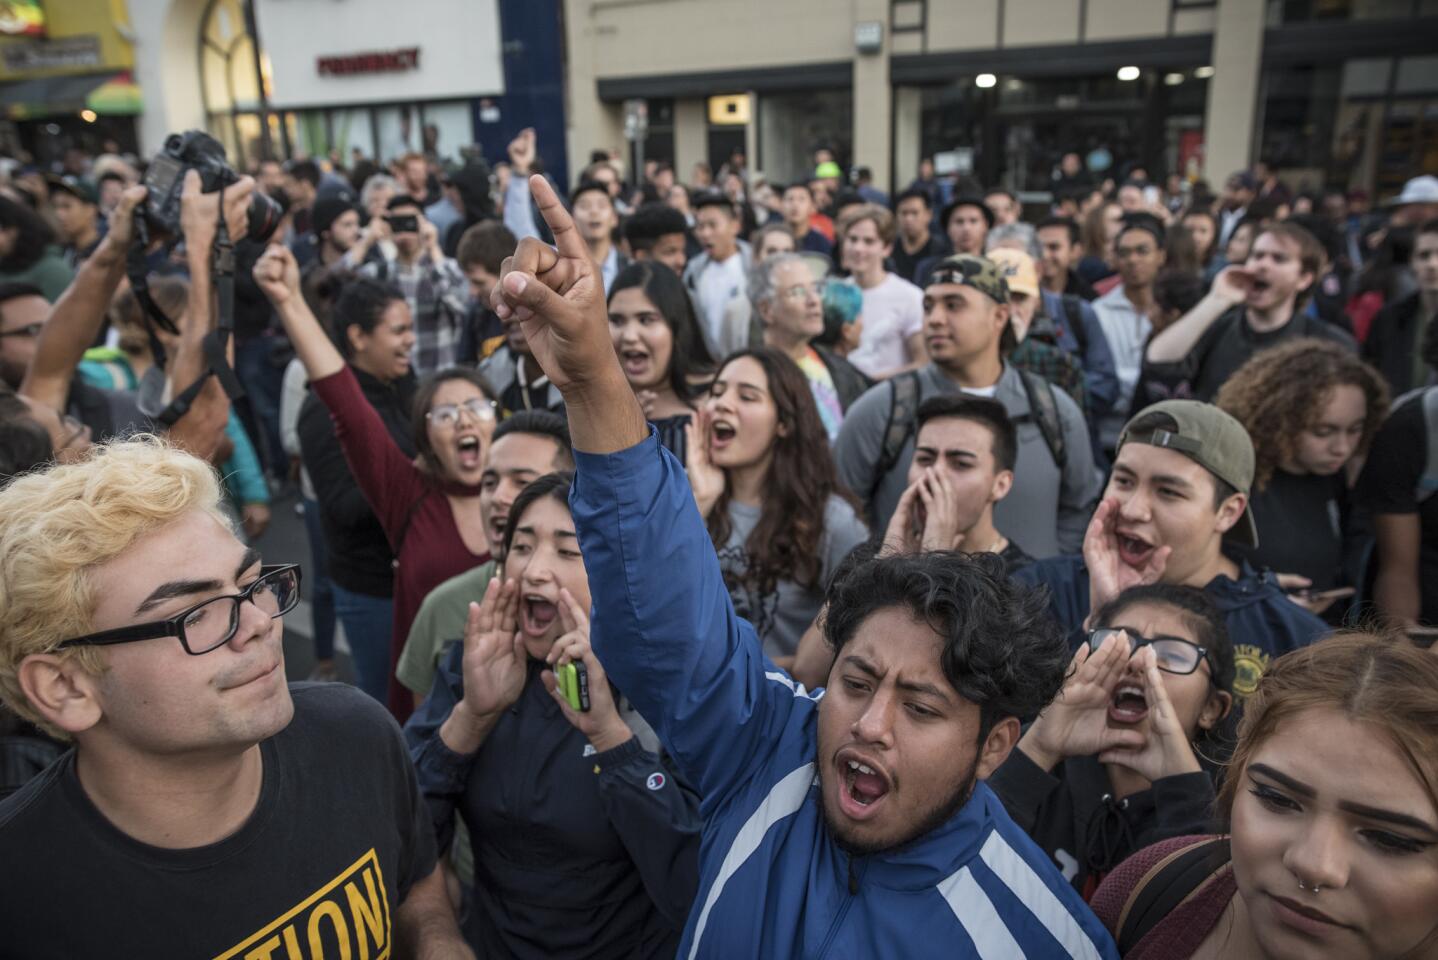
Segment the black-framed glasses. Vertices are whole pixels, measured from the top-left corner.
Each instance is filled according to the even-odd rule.
[[[497,417],[495,402],[484,397],[474,397],[460,404],[441,404],[430,409],[426,415],[427,419],[441,426],[450,427],[459,423],[461,409],[482,422],[494,421]]]
[[[4,338],[20,336],[29,337],[33,338],[38,337],[44,326],[43,322],[33,323],[7,331],[0,331],[0,338]]]
[[[215,650],[229,642],[238,630],[240,605],[248,600],[272,618],[278,618],[294,608],[300,599],[300,568],[298,564],[261,566],[259,578],[238,594],[216,597],[194,606],[168,619],[127,626],[66,640],[56,648],[86,645],[111,645],[167,637],[177,637],[188,654],[198,656]]]
[[[1141,647],[1148,646],[1153,648],[1158,669],[1181,676],[1193,673],[1209,654],[1205,647],[1177,637],[1161,636],[1149,638],[1121,628],[1099,628],[1090,632],[1088,642],[1092,654],[1110,637],[1122,634],[1127,637],[1129,644],[1129,657],[1133,656]]]

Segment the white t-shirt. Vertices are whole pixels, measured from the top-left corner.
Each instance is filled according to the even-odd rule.
[[[869,377],[877,377],[911,363],[906,346],[907,339],[923,329],[923,294],[920,288],[892,273],[888,273],[880,284],[870,289],[863,289],[862,324],[860,347],[846,358]]]
[[[746,280],[743,253],[738,250],[723,262],[710,260],[699,275],[697,289],[701,318],[708,341],[715,344],[722,343],[726,307],[730,301],[746,295]]]

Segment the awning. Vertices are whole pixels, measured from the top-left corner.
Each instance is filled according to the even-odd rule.
[[[136,115],[142,112],[142,101],[139,88],[134,83],[128,71],[87,75],[38,78],[0,85],[0,114],[14,121],[77,114],[86,109],[102,115]]]

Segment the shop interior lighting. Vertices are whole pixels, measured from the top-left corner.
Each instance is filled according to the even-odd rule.
[[[1140,69],[1136,66],[1123,66],[1118,69],[1117,74],[1118,79],[1125,82],[1137,80],[1140,75]]]
[[[976,86],[987,89],[995,86],[997,82],[996,75],[989,73],[978,74],[975,80]]]
[[[1214,74],[1214,69],[1210,64],[1196,68],[1193,75],[1198,79],[1206,79],[1211,78]]]

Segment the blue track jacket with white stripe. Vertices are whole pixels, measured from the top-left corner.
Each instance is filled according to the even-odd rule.
[[[955,817],[915,842],[882,854],[851,858],[835,843],[824,822],[816,765],[819,692],[811,694],[766,660],[751,626],[734,614],[713,547],[679,462],[652,437],[611,456],[576,453],[577,473],[570,500],[593,596],[591,644],[610,677],[655,729],[665,747],[701,793],[704,826],[700,884],[678,956],[682,958],[985,958],[1118,958],[1112,940],[1094,915],[982,783]]]

